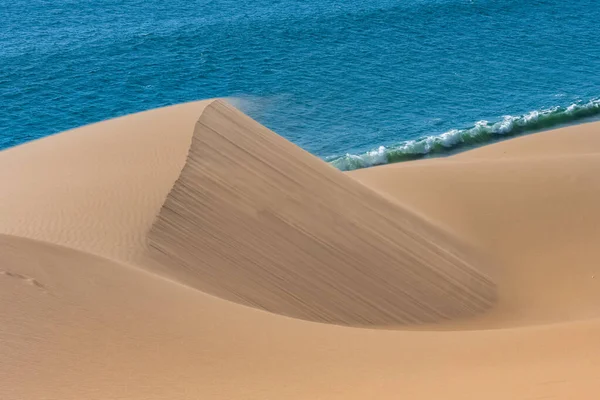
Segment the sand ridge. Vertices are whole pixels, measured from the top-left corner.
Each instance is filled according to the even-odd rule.
[[[223,101],[215,101],[205,108],[196,126],[186,165],[166,200],[149,234],[150,258],[158,261],[157,270],[208,293],[289,316],[318,321],[354,325],[380,325],[433,322],[481,313],[493,305],[496,290],[490,279],[466,261],[455,243],[424,221],[384,199],[332,167],[255,122]]]
[[[386,166],[345,174],[330,172],[335,185],[347,185],[367,200],[366,208],[385,200],[390,213],[404,212],[413,229],[449,244],[466,242],[490,258],[498,303],[481,315],[412,331],[368,329],[305,321],[230,302],[198,290],[193,274],[170,275],[139,262],[147,249],[145,239],[166,198],[175,201],[192,136],[193,125],[209,102],[159,109],[85,127],[1,152],[0,254],[0,398],[10,400],[33,399],[267,399],[383,399],[482,398],[494,400],[543,398],[595,400],[600,392],[600,352],[596,344],[600,328],[596,269],[598,229],[596,206],[600,193],[600,178],[596,178],[600,148],[600,124],[590,124],[523,137],[447,158]],[[239,129],[213,114],[218,129]],[[299,155],[294,165],[312,166],[312,158]],[[329,194],[329,186],[311,192],[311,200]],[[217,140],[210,142],[226,155],[233,151]],[[241,126],[262,131],[244,118]],[[242,179],[230,165],[218,166]],[[283,196],[266,205],[287,204]],[[199,237],[185,238],[184,245],[195,244]],[[279,144],[283,150],[296,153],[288,144]],[[197,228],[187,235],[208,234]],[[147,133],[151,138],[148,144],[140,143]],[[277,212],[299,211],[285,206]],[[231,205],[214,203],[222,211]],[[368,261],[370,269],[378,268],[377,262]]]

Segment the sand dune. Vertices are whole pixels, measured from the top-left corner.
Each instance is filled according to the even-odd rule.
[[[145,271],[67,248],[10,236],[0,236],[0,255],[4,266],[20,277],[0,275],[1,324],[0,339],[0,398],[5,399],[187,399],[208,398],[223,399],[306,398],[351,399],[408,397],[418,399],[437,397],[460,399],[466,395],[494,399],[544,397],[595,399],[600,388],[598,374],[600,350],[594,345],[600,330],[598,320],[534,328],[455,332],[398,332],[351,328],[287,318],[226,302],[185,286],[166,281]]]
[[[594,123],[520,138],[467,152],[451,158],[393,165],[351,172],[351,176],[406,206],[428,216],[487,253],[496,263],[494,278],[498,284],[499,304],[484,317],[487,325],[500,326],[545,323],[600,316],[600,268],[595,261],[599,251],[596,244],[600,239],[600,215],[596,210],[600,192],[600,179],[597,172],[600,167],[599,125]],[[539,155],[538,150],[557,144],[560,137],[565,142],[563,154],[558,149]],[[581,146],[582,137],[587,140],[588,146]],[[526,154],[529,149],[532,155],[525,157],[518,154]]]
[[[183,167],[190,144],[194,125],[208,101],[199,101],[119,118],[54,135],[2,152],[0,158],[0,180],[2,187],[0,194],[0,209],[2,213],[0,232],[29,237],[75,248],[107,257],[130,260],[140,255],[145,245],[145,236],[166,196]]]
[[[0,399],[356,399],[375,398],[596,399],[600,393],[600,349],[596,344],[600,330],[597,265],[598,217],[594,207],[600,197],[600,180],[594,172],[600,162],[600,124],[590,124],[523,137],[443,159],[397,164],[342,175],[220,102],[201,102],[155,110],[74,130],[0,153],[0,305]],[[414,316],[426,315],[403,294],[390,297],[381,291],[405,286],[404,273],[419,264],[433,277],[438,269],[478,277],[489,275],[497,285],[497,303],[483,314],[407,330],[376,330],[312,322],[263,311],[256,307],[302,318],[358,325],[373,311],[379,324],[406,323],[401,314],[404,305]],[[303,258],[314,254],[331,275],[311,273]],[[444,299],[426,283],[418,297],[434,304]],[[306,307],[285,298],[290,293],[314,304]],[[343,297],[335,290],[360,293],[361,298]],[[421,249],[409,263],[414,241]],[[350,231],[332,232],[335,226],[351,226]],[[383,299],[394,303],[382,313]],[[338,252],[323,250],[324,245],[337,246]],[[269,299],[277,290],[282,302]],[[209,271],[218,260],[222,270]],[[404,268],[395,270],[384,258]],[[246,259],[248,271],[238,269]],[[446,297],[452,306],[454,291]]]
[[[288,142],[223,102],[215,101],[204,110],[197,124],[186,165],[166,200],[149,235],[151,257],[158,260],[160,272],[208,293],[285,315],[318,321],[356,325],[435,322],[480,313],[493,305],[495,290],[490,280],[467,262],[451,239],[415,216],[384,199],[325,163]]]

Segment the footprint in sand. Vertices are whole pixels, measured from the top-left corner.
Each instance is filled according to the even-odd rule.
[[[4,270],[0,270],[0,275],[4,275],[13,278],[21,280],[30,285],[35,286],[45,291],[45,286],[33,278],[20,274]]]

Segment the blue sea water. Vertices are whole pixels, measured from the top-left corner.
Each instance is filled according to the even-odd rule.
[[[369,0],[324,1],[310,0],[143,0],[10,0],[0,6],[0,149],[81,125],[160,106],[211,97],[228,97],[247,114],[309,151],[345,170],[441,153],[468,145],[476,145],[502,137],[600,116],[600,0]]]

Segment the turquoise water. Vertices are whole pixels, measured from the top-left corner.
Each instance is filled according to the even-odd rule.
[[[0,149],[77,126],[146,109],[203,98],[230,97],[237,106],[273,130],[344,170],[444,153],[462,147],[482,144],[498,138],[600,116],[600,4],[599,0],[539,1],[428,0],[402,1],[383,0],[332,2],[309,0],[257,0],[250,2],[227,0],[118,1],[14,0],[2,4],[0,11]]]

